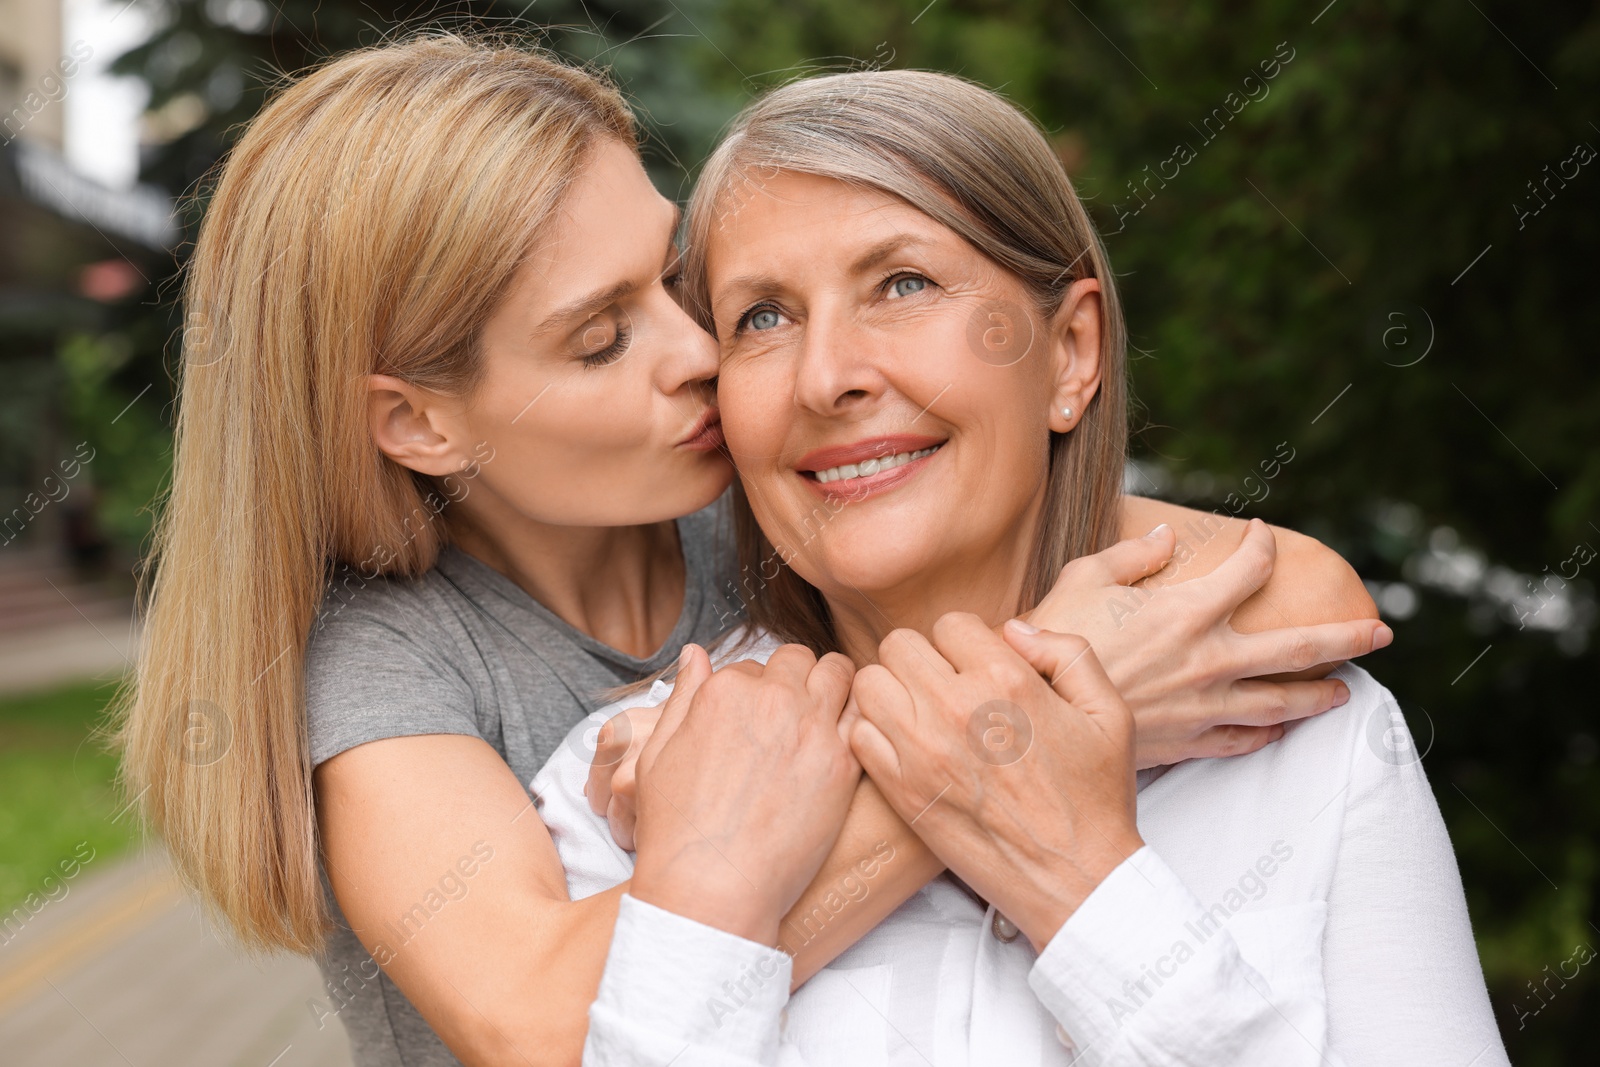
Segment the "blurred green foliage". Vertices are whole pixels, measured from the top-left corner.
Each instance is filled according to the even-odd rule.
[[[1529,582],[1573,567],[1575,543],[1600,546],[1600,383],[1592,353],[1600,306],[1591,294],[1600,200],[1600,166],[1570,167],[1577,144],[1600,146],[1600,9],[1581,3],[1229,0],[875,0],[617,0],[415,5],[335,0],[165,0],[162,29],[119,65],[150,83],[154,110],[198,118],[148,159],[145,177],[190,194],[190,236],[205,203],[207,174],[278,73],[424,24],[518,30],[540,25],[563,54],[610,65],[647,118],[651,169],[666,192],[679,197],[722,123],[757,90],[810,71],[885,66],[950,70],[1004,91],[1045,127],[1102,231],[1125,296],[1139,403],[1135,449],[1153,491],[1193,505],[1249,510],[1332,543],[1374,584],[1399,640],[1368,664],[1402,699],[1456,844],[1494,1002],[1515,1063],[1578,1063],[1589,1040],[1581,1021],[1600,1009],[1600,984],[1587,972],[1538,1001],[1529,989],[1584,943],[1600,944],[1594,895],[1600,808],[1596,756],[1593,564],[1584,563],[1556,601]],[[167,411],[166,345],[177,323],[169,277],[158,300],[128,309],[116,342],[81,342],[63,353],[77,391],[72,416],[105,426],[95,388],[129,398],[145,382],[160,382],[146,410]],[[1283,445],[1295,458],[1269,481],[1259,466]]]
[[[98,864],[124,850],[137,841],[136,819],[122,815],[125,804],[114,781],[118,759],[94,736],[113,691],[108,685],[80,684],[0,701],[0,917],[9,913],[33,893],[39,900],[62,891],[47,879],[62,880],[61,862],[90,857]]]

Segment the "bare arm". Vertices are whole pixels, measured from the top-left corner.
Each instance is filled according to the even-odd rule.
[[[862,776],[835,846],[815,879],[780,928],[779,946],[793,957],[792,982],[796,989],[883,920],[943,870],[944,865],[890,806],[870,778]],[[852,900],[852,888],[864,885],[865,894]],[[836,909],[841,898],[846,902],[836,913],[828,910],[830,902]]]

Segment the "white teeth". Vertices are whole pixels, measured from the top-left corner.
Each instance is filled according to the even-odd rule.
[[[816,472],[814,476],[819,483],[828,483],[844,479],[853,479],[859,477],[869,477],[876,474],[930,455],[943,445],[937,445],[932,447],[911,452],[900,453],[890,456],[865,460],[858,464],[847,464]]]

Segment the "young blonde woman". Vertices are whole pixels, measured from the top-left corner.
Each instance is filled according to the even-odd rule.
[[[577,1062],[624,886],[573,902],[554,847],[524,784],[610,688],[646,677],[728,630],[771,568],[737,571],[715,505],[732,479],[713,400],[718,348],[674,296],[676,210],[649,185],[625,103],[602,79],[515,44],[432,36],[340,57],[280,91],[246,130],[221,170],[186,277],[182,377],[172,485],[161,516],[144,644],[122,731],[129,788],[185,878],[250,947],[316,954],[327,978],[326,996],[307,1007],[321,1025],[342,1022],[361,1066]],[[1075,565],[1040,621],[1105,637],[1104,658],[1138,672],[1139,749],[1149,762],[1257,749],[1282,733],[1281,721],[1323,712],[1347,696],[1343,682],[1251,680],[1305,662],[1306,632],[1318,635],[1315,659],[1342,660],[1388,640],[1348,567],[1315,544],[1286,534],[1275,573],[1272,535],[1217,527],[1181,559],[1194,593],[1123,618],[1105,600],[1174,554],[1171,529]],[[905,830],[881,796],[861,783],[834,847],[796,908],[821,902],[875,844]],[[797,981],[821,968],[939,869],[928,852],[885,871],[881,894],[801,948]],[[1121,525],[1132,534],[1188,520],[1177,508],[1129,501]]]
[[[690,209],[686,295],[721,343],[720,405],[739,476],[744,558],[780,553],[791,564],[751,601],[748,660],[715,671],[694,651],[638,763],[638,855],[595,1007],[585,1063],[943,1065],[1505,1064],[1448,836],[1394,698],[1359,668],[1339,669],[1353,696],[1341,709],[1294,724],[1283,741],[1237,760],[1195,760],[1134,775],[1133,715],[1088,644],[1013,620],[1041,596],[1064,555],[1098,549],[1115,536],[1123,443],[1123,332],[1111,271],[1087,216],[1041,132],[996,94],[947,75],[899,70],[800,80],[751,105],[707,164]],[[790,907],[828,852],[853,781],[851,752],[916,837],[896,847],[894,864],[929,850],[958,877],[933,881],[792,995],[783,943],[796,920]],[[534,781],[576,893],[608,885],[631,867],[583,796],[585,761],[560,751]],[[965,325],[997,309],[1014,309],[1014,360],[968,344]],[[842,652],[856,666],[848,709],[836,684]],[[823,920],[874,900],[875,882],[859,900],[825,902]],[[793,842],[770,840],[776,819],[797,827]],[[837,511],[823,528],[807,529],[818,506]]]

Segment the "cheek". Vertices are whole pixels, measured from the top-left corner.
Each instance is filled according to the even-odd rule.
[[[782,361],[772,360],[764,362],[752,359],[724,364],[717,385],[717,398],[728,448],[742,469],[772,465],[782,449],[792,421],[794,380]]]
[[[1050,370],[1037,343],[1029,350],[1017,349],[1019,358],[1003,364],[992,359],[993,352],[979,345],[976,350],[959,327],[965,316],[952,313],[894,340],[881,367],[892,385],[915,406],[947,424],[971,442],[1012,454],[1031,452],[1048,439],[1051,389]]]
[[[649,441],[656,416],[651,407],[654,394],[650,370],[643,357],[633,361],[626,353],[615,365],[589,368],[576,361],[555,366],[503,361],[489,368],[474,401],[476,421],[516,447],[518,442],[531,444],[543,441],[546,445],[573,449],[617,447],[631,441]]]
[[[587,487],[587,491],[621,490],[635,475],[647,478],[665,457],[661,413],[651,407],[652,396],[643,368],[615,367],[517,373],[515,368],[485,377],[475,400],[469,425],[475,443],[482,440],[494,455],[479,477],[499,493],[531,506],[541,500],[560,510],[562,501]]]

